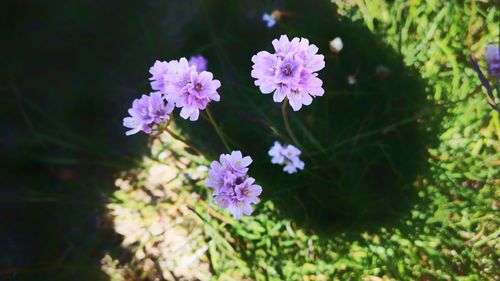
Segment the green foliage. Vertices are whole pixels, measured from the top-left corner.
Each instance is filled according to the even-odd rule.
[[[209,28],[217,37],[208,38],[213,43],[207,51],[210,61],[210,68],[222,82],[221,101],[210,106],[233,148],[251,156],[254,160],[250,174],[265,186],[263,199],[273,201],[285,216],[293,219],[303,226],[325,231],[342,227],[369,227],[373,224],[395,220],[408,209],[416,197],[412,184],[420,170],[424,168],[425,143],[431,142],[432,137],[417,121],[435,111],[433,103],[426,100],[425,85],[416,74],[404,66],[398,53],[383,44],[381,37],[375,36],[361,24],[337,17],[335,6],[325,0],[314,4],[302,1],[289,1],[285,9],[294,14],[266,34],[256,33],[243,22],[239,22],[235,17],[244,11],[244,4],[234,4],[222,10],[216,5],[210,6]],[[325,94],[298,112],[289,112],[291,127],[298,139],[296,144],[285,130],[280,104],[274,103],[270,95],[262,95],[250,76],[251,57],[259,51],[272,49],[271,41],[285,32],[289,37],[305,37],[318,46],[326,61],[326,68],[319,73],[324,82]],[[307,169],[303,172],[291,176],[283,172],[281,167],[271,164],[267,152],[275,140],[300,146]],[[215,157],[225,151],[207,122],[177,122],[191,139]],[[340,35],[346,47],[338,54],[330,53],[327,43],[335,37]],[[390,73],[386,76],[377,74],[376,67],[386,67]],[[357,84],[349,85],[347,81],[349,76],[356,76]]]
[[[498,9],[491,3],[472,1],[407,1],[359,0],[354,7],[337,0],[338,12],[334,7],[290,2],[285,8],[294,13],[294,18],[283,22],[270,34],[258,34],[236,19],[221,16],[237,14],[245,4],[206,7],[210,44],[200,50],[207,52],[216,76],[223,82],[222,102],[212,107],[232,146],[255,158],[250,172],[265,188],[264,201],[256,208],[254,215],[237,222],[220,213],[215,205],[198,204],[193,207],[205,228],[213,280],[497,280],[500,238],[498,213],[499,201],[500,126],[498,114],[490,110],[468,61],[471,51],[481,58],[487,43],[498,43]],[[262,49],[271,49],[270,41],[280,33],[307,37],[327,54],[327,42],[337,35],[343,39],[345,48],[339,56],[327,55],[327,65],[320,75],[325,82],[326,94],[298,113],[291,113],[293,126],[305,151],[306,171],[290,177],[268,162],[267,149],[275,139],[287,140],[279,109],[268,96],[260,94],[249,78],[251,55]],[[197,124],[177,122],[182,130],[215,156],[224,150],[206,122]],[[210,193],[199,180],[186,186],[184,192],[194,192],[207,199]],[[375,69],[380,63],[392,70],[388,80],[376,78]],[[357,73],[358,85],[352,88],[345,83],[347,76]]]
[[[473,1],[432,1],[424,4],[419,1],[396,1],[390,4],[383,1],[357,1],[358,6],[345,9],[349,18],[360,19],[387,44],[400,52],[406,66],[418,71],[418,75],[425,80],[427,99],[438,105],[437,109],[428,103],[426,107],[433,113],[422,119],[424,129],[438,136],[438,142],[433,143],[431,138],[420,138],[415,142],[428,141],[422,144],[429,152],[427,169],[410,179],[420,198],[417,204],[413,205],[410,212],[392,224],[361,232],[353,228],[340,229],[334,234],[318,234],[297,226],[293,219],[283,217],[293,205],[300,206],[300,199],[283,207],[270,201],[265,202],[255,215],[224,229],[238,241],[237,249],[248,263],[237,268],[251,268],[251,280],[358,280],[375,276],[396,280],[494,280],[498,274],[496,263],[499,257],[499,222],[496,212],[500,193],[494,187],[498,186],[499,136],[498,115],[488,108],[483,91],[478,90],[479,83],[468,62],[472,50],[482,57],[486,43],[496,43],[498,32],[498,10],[490,4]],[[342,107],[352,108],[356,114],[366,114],[371,109],[361,110],[356,106],[365,99],[372,102],[366,95],[358,95],[362,90],[376,94],[380,89],[380,82],[370,79],[370,89],[358,89],[349,92],[345,100],[332,98],[338,88],[328,88],[323,101],[319,99],[297,119],[306,121],[308,113],[318,119],[326,113],[319,108],[343,104],[333,110],[334,118],[315,121],[306,127],[325,144],[321,132],[330,132],[328,127],[340,134],[339,126],[359,120]],[[340,23],[335,29],[323,28],[329,36],[341,35],[346,45],[346,54],[359,47],[359,60],[364,62],[374,55],[379,55],[377,63],[389,64],[387,57],[374,44],[362,43],[368,36],[349,25],[344,32]],[[388,83],[389,92],[393,89],[394,96],[408,93],[404,83],[410,83],[397,75],[400,84]],[[335,75],[338,80],[328,85],[342,85],[343,74],[355,65],[343,65],[344,70],[324,75]],[[275,179],[275,184],[265,186],[270,189],[279,189],[280,180]],[[228,269],[214,270],[221,276],[227,275]],[[412,145],[414,140],[410,137],[400,142]],[[314,44],[329,37],[311,38]],[[416,163],[397,163],[396,168]],[[339,159],[338,151],[327,156]],[[268,171],[275,177],[275,169],[264,167]],[[389,201],[404,199],[390,196]],[[422,104],[416,102],[413,113]],[[367,141],[377,143],[378,136]],[[332,145],[342,138],[332,138]],[[305,137],[300,140],[313,146]],[[296,31],[288,26],[283,26],[288,31]],[[307,27],[297,25],[292,27],[299,29]],[[263,163],[257,161],[254,170]],[[313,27],[307,34],[315,34]],[[321,121],[326,121],[327,125],[321,126]],[[332,104],[327,103],[330,95]]]

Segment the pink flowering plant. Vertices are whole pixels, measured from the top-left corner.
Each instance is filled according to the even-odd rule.
[[[203,184],[215,211],[229,214],[237,220],[257,214],[260,210],[259,205],[269,200],[294,203],[280,206],[284,215],[298,213],[308,221],[311,217],[307,210],[313,210],[314,214],[326,213],[351,219],[366,214],[377,215],[380,209],[371,202],[384,202],[395,213],[403,199],[388,202],[386,198],[408,196],[403,191],[395,190],[412,171],[399,172],[399,168],[419,158],[413,154],[420,151],[414,140],[419,137],[414,123],[420,117],[414,111],[415,105],[419,103],[417,86],[407,78],[392,74],[403,73],[401,67],[391,63],[388,56],[381,56],[367,65],[345,64],[342,60],[355,57],[361,61],[368,61],[364,51],[377,43],[360,44],[361,38],[332,30],[329,37],[307,37],[311,30],[305,30],[299,35],[283,34],[270,37],[264,36],[251,44],[235,41],[223,48],[216,43],[210,60],[200,55],[166,61],[156,60],[149,70],[150,94],[134,101],[127,117],[123,121],[127,135],[143,132],[153,138],[163,133],[181,141],[204,159],[200,164],[208,166]],[[331,40],[342,37],[343,51],[331,49]],[[260,26],[269,32],[280,29],[287,19],[270,29],[260,22]],[[234,47],[247,56],[230,57]],[[372,192],[371,187],[383,185],[382,192]],[[265,15],[268,27],[277,23]],[[495,55],[488,55],[495,71]],[[356,83],[352,85],[348,83],[349,77],[354,77]],[[384,65],[384,75],[379,74],[380,65]],[[402,94],[400,89],[405,87],[411,89]],[[359,50],[353,51],[351,46],[358,46]]]
[[[184,142],[198,153],[202,152],[170,130],[168,126],[175,107],[180,108],[180,117],[192,121],[198,121],[201,110],[207,110],[208,119],[212,121],[217,133],[221,133],[213,118],[208,111],[207,107],[210,102],[220,100],[220,96],[217,91],[221,86],[220,80],[215,80],[211,72],[206,71],[208,61],[202,55],[192,57],[189,61],[185,58],[169,61],[156,61],[149,71],[152,76],[149,78],[151,87],[155,92],[148,96],[144,95],[139,99],[135,99],[129,112],[130,116],[123,119],[123,125],[129,129],[125,135],[131,135],[141,131],[147,134],[160,133],[164,130],[173,137]],[[254,178],[247,176],[248,166],[252,161],[250,156],[243,157],[241,151],[234,151],[230,154],[220,154],[220,163],[213,160],[206,185],[214,189],[213,198],[220,208],[230,211],[236,219],[240,219],[243,214],[248,215],[252,213],[252,204],[258,203],[262,188],[256,184]],[[225,147],[230,149],[224,138],[220,135]]]
[[[220,97],[216,90],[221,86],[220,81],[213,79],[213,73],[204,70],[206,63],[202,65],[197,65],[202,58],[198,58],[190,64],[185,57],[178,60],[174,60],[169,62],[161,61],[156,61],[154,65],[150,68],[152,89],[157,91],[163,95],[166,102],[175,104],[176,107],[181,108],[180,115],[183,118],[192,121],[198,120],[200,110],[205,110],[208,104],[212,101],[219,101]]]
[[[128,111],[130,117],[124,118],[123,123],[124,126],[130,129],[125,135],[131,135],[139,132],[140,131],[149,134],[156,130],[161,122],[170,120],[170,115],[174,108],[173,103],[165,101],[161,93],[157,92],[154,92],[149,95],[144,95],[139,99],[134,100],[132,107]]]
[[[251,205],[256,204],[260,201],[259,196],[262,191],[262,187],[256,184],[254,178],[248,176],[249,165],[252,163],[252,158],[248,156],[243,157],[241,151],[234,151],[230,154],[224,154],[220,155],[219,161],[212,161],[206,185],[214,190],[213,195],[215,201],[219,207],[228,211],[238,220],[243,214],[248,215],[252,214],[252,209]]]
[[[290,41],[286,35],[283,35],[278,39],[273,40],[274,53],[270,53],[266,51],[261,51],[252,57],[253,66],[251,76],[256,79],[255,84],[260,89],[263,94],[273,93],[273,100],[276,102],[282,102],[286,99],[290,104],[294,111],[300,110],[303,105],[310,105],[315,97],[323,96],[324,92],[321,79],[318,78],[317,72],[325,67],[324,56],[317,53],[319,49],[313,44],[309,44],[309,40],[305,38],[294,38]]]
[[[206,70],[208,62],[202,55],[191,57],[189,61],[185,58],[168,61],[156,61],[150,69],[150,82],[153,93],[149,96],[144,95],[135,101],[129,111],[130,117],[124,118],[123,123],[129,130],[125,135],[131,135],[141,131],[147,134],[166,132],[189,145],[194,146],[168,129],[174,108],[180,108],[180,118],[192,121],[198,121],[201,111],[206,110],[207,116],[227,150],[231,149],[221,130],[207,108],[210,102],[220,102],[220,96],[217,91],[221,86],[220,81],[215,79],[212,73]],[[273,42],[275,54],[262,51],[252,58],[254,65],[251,75],[257,79],[255,83],[265,93],[274,92],[273,98],[275,102],[284,102],[283,107],[284,113],[288,102],[296,112],[304,105],[310,105],[313,97],[323,95],[322,81],[317,77],[317,72],[325,67],[324,56],[317,54],[318,48],[304,38],[295,38],[289,42],[287,35],[282,36]],[[262,192],[262,186],[255,184],[255,178],[247,176],[248,168],[253,159],[249,156],[243,157],[241,151],[232,151],[232,154],[221,154],[218,161],[212,161],[206,185],[214,190],[213,197],[219,207],[228,211],[237,219],[252,213],[252,206],[260,201],[259,196]],[[304,169],[304,162],[299,159],[301,151],[293,145],[281,146],[278,141],[269,152],[272,163],[284,165],[284,171],[291,174]],[[284,115],[285,122],[291,136],[295,140],[288,123],[288,118]],[[198,152],[202,151],[193,147]]]

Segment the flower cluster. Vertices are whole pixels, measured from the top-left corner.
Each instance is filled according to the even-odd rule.
[[[206,183],[207,186],[214,189],[213,195],[215,201],[221,208],[226,210],[233,214],[236,219],[240,219],[243,214],[248,215],[252,214],[252,209],[251,205],[259,202],[259,196],[262,191],[261,186],[255,184],[255,179],[247,175],[249,165],[251,164],[252,160],[249,156],[243,157],[241,151],[234,151],[230,154],[222,154],[218,161],[212,161],[209,173],[209,177]]]
[[[217,91],[221,86],[220,81],[215,80],[211,72],[206,71],[208,62],[202,55],[196,55],[188,59],[184,58],[168,61],[156,61],[149,70],[151,75],[149,79],[153,93],[135,100],[129,111],[130,116],[123,119],[123,125],[130,129],[125,135],[130,135],[142,131],[149,134],[160,127],[162,122],[168,121],[175,107],[180,108],[180,117],[194,121],[199,119],[200,110],[205,110],[210,102],[221,100]],[[262,51],[252,57],[253,67],[251,76],[256,79],[255,84],[265,94],[273,93],[273,101],[282,103],[286,98],[295,112],[300,110],[303,105],[310,105],[314,97],[324,95],[322,80],[318,78],[317,72],[325,67],[324,55],[317,54],[317,47],[304,38],[294,38],[290,41],[285,34],[278,39],[273,40],[274,53]],[[219,207],[228,211],[237,219],[252,213],[252,206],[260,201],[259,197],[263,188],[255,183],[255,179],[247,175],[252,160],[250,156],[243,157],[241,151],[234,151],[230,154],[221,154],[218,161],[212,161],[206,185],[214,190],[213,194],[214,200]],[[278,141],[268,152],[272,158],[271,162],[284,166],[283,170],[290,174],[304,169],[304,162],[299,159],[301,151],[293,145],[282,146]],[[262,16],[270,28],[287,12],[275,10],[272,14]],[[219,134],[218,124],[211,119],[212,124]]]
[[[290,145],[282,146],[277,140],[267,154],[272,157],[271,162],[274,164],[284,165],[283,170],[288,173],[291,174],[304,169],[304,162],[300,160],[299,156],[300,156],[301,152],[296,146]]]
[[[308,39],[302,38],[294,38],[290,41],[286,35],[282,35],[280,38],[272,41],[276,53],[272,54],[266,51],[261,51],[252,57],[253,67],[251,76],[256,79],[255,85],[259,87],[262,93],[267,94],[274,92],[273,96],[274,102],[282,102],[286,97],[295,112],[300,110],[303,105],[311,105],[313,97],[322,96],[324,92],[322,80],[318,78],[316,72],[324,68],[325,64],[323,55],[317,54],[318,48],[314,45],[309,43]]]
[[[155,92],[148,95],[144,95],[139,99],[134,99],[132,106],[128,111],[130,117],[123,118],[123,125],[131,130],[126,132],[127,137],[140,131],[150,134],[159,123],[169,118],[169,114],[174,110],[174,104],[167,102],[166,104],[160,92]]]
[[[220,80],[214,80],[211,72],[201,70],[204,66],[200,62],[193,61],[191,66],[185,57],[178,60],[173,60],[169,62],[156,61],[154,65],[150,68],[151,78],[151,88],[162,93],[167,101],[173,103],[176,107],[181,108],[180,116],[185,119],[196,121],[199,117],[199,110],[204,110],[210,101],[219,101],[220,97],[216,90],[221,86]]]
[[[488,70],[490,74],[496,77],[500,77],[500,49],[498,46],[490,45],[487,48],[486,55],[486,59],[489,64]]]

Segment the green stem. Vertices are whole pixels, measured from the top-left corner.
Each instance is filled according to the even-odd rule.
[[[208,158],[206,154],[204,153],[199,149],[191,143],[185,139],[181,137],[175,133],[167,127],[165,127],[164,130],[168,133],[175,139],[183,143],[188,147],[192,149],[199,155],[204,156]]]
[[[302,147],[295,136],[291,128],[289,121],[287,112],[288,100],[286,97],[285,99],[282,106],[282,114],[285,126],[286,129],[288,134],[294,143],[294,144],[300,148]]]
[[[228,144],[226,140],[223,135],[221,130],[215,121],[208,107],[206,108],[206,112],[208,116],[210,122],[216,131],[216,132],[221,140],[225,147],[228,152],[231,152],[230,146]]]
[[[416,114],[412,117],[404,119],[399,122],[391,124],[382,128],[363,133],[347,139],[338,142],[334,145],[330,147],[324,149],[324,150],[311,153],[311,155],[315,155],[330,151],[347,144],[351,142],[360,140],[361,139],[382,133],[386,131],[394,130],[396,128],[400,126],[405,125],[425,116],[429,115],[428,111],[422,112]]]

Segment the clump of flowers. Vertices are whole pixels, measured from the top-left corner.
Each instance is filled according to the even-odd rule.
[[[277,140],[267,154],[272,157],[271,162],[274,164],[284,165],[283,171],[284,171],[290,174],[296,173],[299,170],[303,170],[305,165],[303,161],[301,161],[299,157],[301,152],[296,146],[290,145],[282,146]]]
[[[234,151],[230,154],[224,154],[220,155],[219,161],[212,161],[208,175],[207,186],[214,189],[213,196],[215,201],[219,207],[228,211],[233,214],[234,218],[239,219],[244,215],[250,215],[253,210],[251,205],[256,204],[260,201],[258,196],[262,193],[262,187],[255,184],[255,179],[247,175],[248,171],[248,167],[252,162],[252,158],[248,156],[244,157],[240,151]]]
[[[488,45],[486,52],[486,61],[487,61],[489,65],[488,70],[490,74],[498,78],[500,78],[500,50],[499,46],[492,45]]]
[[[126,132],[127,136],[138,133],[140,131],[150,134],[155,128],[158,125],[163,121],[169,119],[169,115],[174,110],[174,104],[167,102],[163,99],[162,94],[158,92],[154,92],[149,95],[144,95],[139,99],[134,99],[132,106],[128,111],[130,117],[123,118],[123,125],[131,130]]]
[[[194,66],[195,67],[197,71],[206,71],[208,66],[208,60],[204,57],[201,55],[197,55],[190,57],[190,58],[188,62],[190,66]]]
[[[149,134],[158,129],[165,130],[173,137],[187,144],[196,151],[200,151],[187,141],[177,135],[168,128],[168,122],[164,127],[161,123],[169,120],[175,107],[180,108],[180,117],[194,121],[199,120],[200,110],[206,110],[209,119],[227,150],[232,150],[207,107],[210,102],[221,100],[217,91],[221,86],[220,80],[215,80],[211,72],[206,71],[208,62],[202,55],[196,55],[188,59],[184,58],[168,61],[157,61],[148,69],[151,75],[149,79],[153,93],[135,100],[129,112],[130,116],[123,120],[123,125],[130,129],[125,135],[130,135],[142,131]],[[296,140],[290,126],[286,112],[286,105],[289,103],[294,111],[300,110],[303,105],[311,105],[313,98],[324,95],[323,83],[317,72],[325,67],[324,55],[318,54],[318,48],[306,38],[294,38],[290,41],[285,34],[278,39],[273,40],[274,53],[262,51],[252,57],[253,65],[251,76],[256,79],[255,84],[265,94],[273,93],[273,101],[284,102],[282,110],[285,126],[292,139]],[[249,155],[244,157],[240,151],[233,151],[229,154],[221,154],[218,161],[212,161],[206,185],[214,190],[213,194],[214,200],[219,207],[228,211],[237,219],[252,213],[252,205],[257,204],[263,188],[256,184],[254,178],[247,175],[252,159]],[[272,163],[283,165],[283,170],[290,174],[304,169],[304,162],[299,159],[301,151],[293,145],[282,146],[279,142],[275,142],[269,153]],[[271,15],[265,14],[263,18],[271,28],[286,12],[275,10]]]
[[[217,90],[221,85],[219,80],[214,80],[212,72],[203,71],[200,73],[195,71],[191,71],[184,74],[185,75],[181,80],[181,84],[174,86],[173,92],[169,93],[176,96],[175,101],[175,105],[181,109],[180,115],[182,118],[194,121],[198,120],[199,116],[199,110],[204,110],[210,101],[219,101],[220,97]]]
[[[255,85],[258,86],[263,94],[273,93],[273,100],[276,102],[282,102],[286,97],[294,111],[300,110],[303,105],[311,105],[313,97],[322,96],[324,92],[322,80],[318,78],[316,72],[324,68],[325,64],[323,55],[317,54],[318,48],[313,44],[309,44],[309,40],[305,38],[294,38],[290,41],[286,35],[282,35],[280,38],[272,41],[275,51],[273,54],[266,51],[261,51],[252,57],[253,67],[251,76],[256,79]]]
[[[185,57],[180,59],[167,62],[156,61],[154,65],[150,68],[151,78],[151,87],[155,90],[160,92],[168,102],[174,103],[176,107],[181,108],[180,116],[185,119],[196,121],[199,117],[199,110],[204,110],[210,101],[219,101],[220,97],[217,90],[221,85],[219,80],[215,80],[211,72],[200,70],[204,66],[198,61],[189,63]]]

